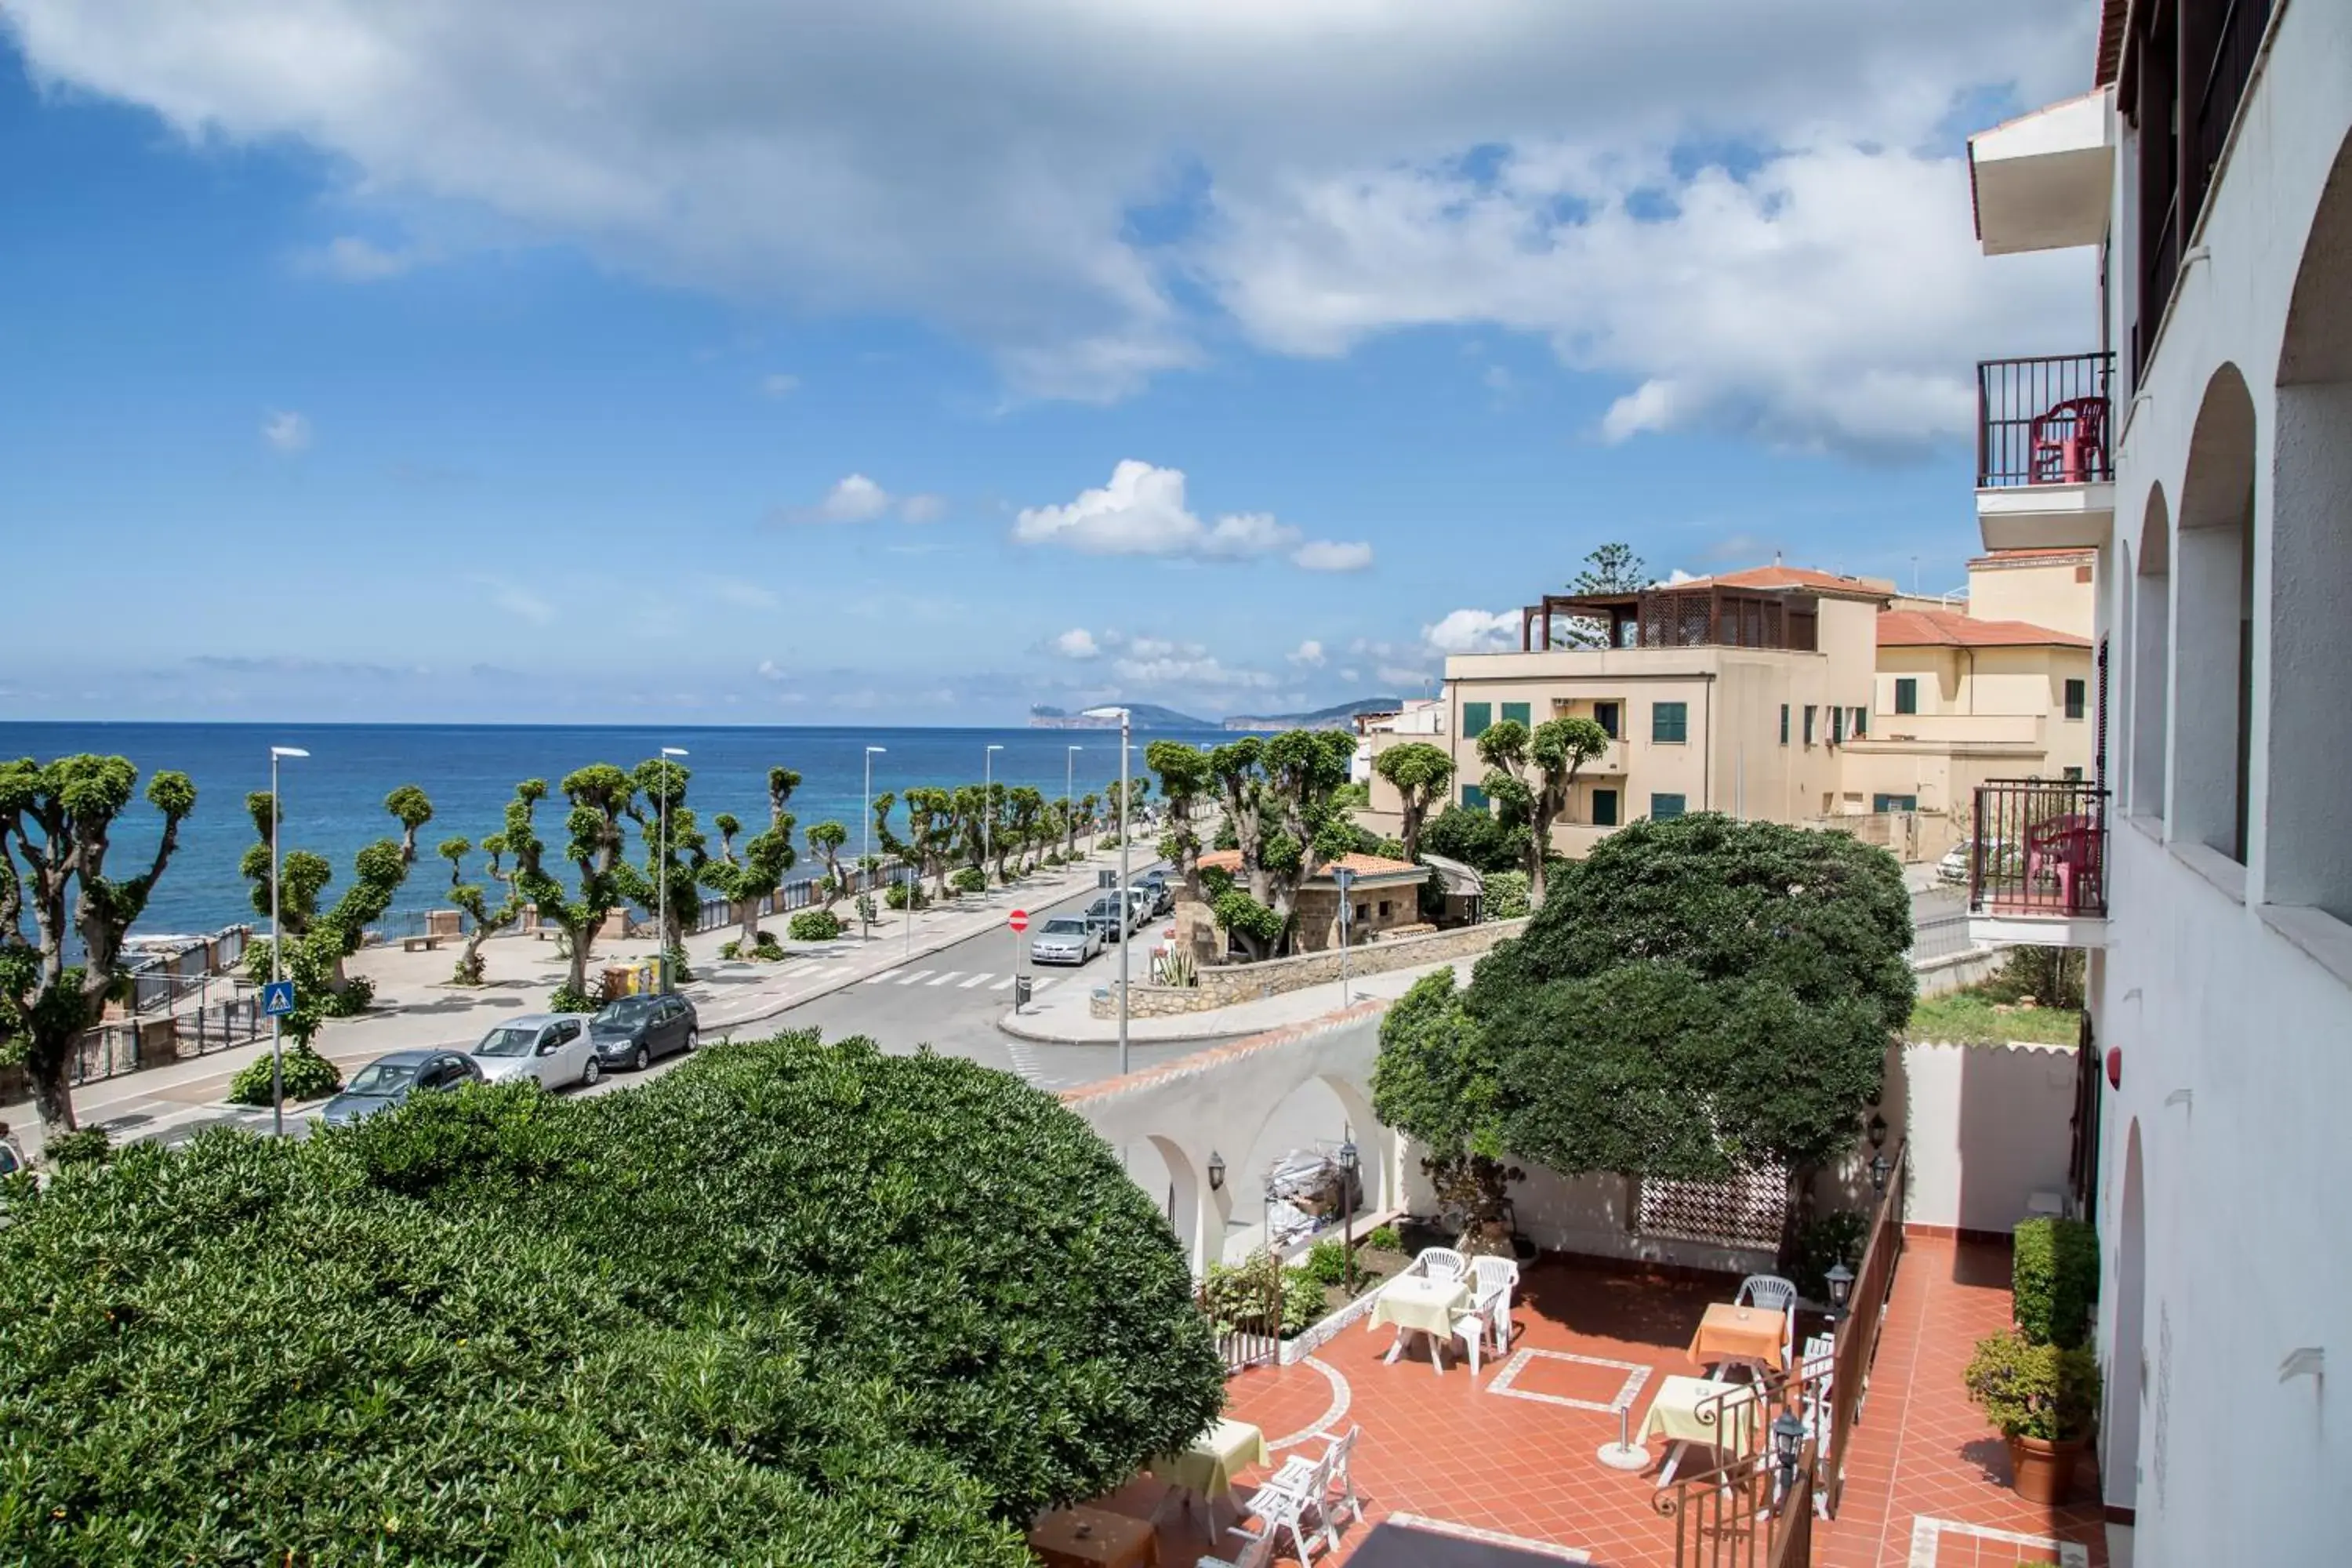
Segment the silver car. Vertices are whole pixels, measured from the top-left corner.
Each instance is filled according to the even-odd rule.
[[[1056,963],[1082,964],[1101,951],[1104,944],[1100,930],[1081,917],[1066,916],[1047,919],[1031,942],[1031,960],[1039,964]]]
[[[486,1080],[495,1083],[529,1078],[551,1090],[576,1083],[593,1086],[601,1076],[602,1065],[590,1036],[589,1018],[583,1015],[523,1015],[492,1028],[470,1050]]]

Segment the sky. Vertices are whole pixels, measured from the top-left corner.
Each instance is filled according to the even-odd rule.
[[[0,15],[0,525],[10,604],[0,622],[0,719],[990,723],[1118,697],[1216,717],[1423,691],[1448,654],[1516,642],[1516,606],[1565,584],[1591,549],[1622,540],[1661,578],[1772,560],[1950,589],[1977,545],[1970,487],[1975,361],[2094,346],[2096,289],[2079,255],[1982,259],[1970,235],[1965,135],[2089,86],[2096,7],[2086,1],[1690,0],[682,0],[659,7],[615,0],[13,0]]]

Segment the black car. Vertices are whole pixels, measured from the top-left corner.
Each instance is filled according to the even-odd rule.
[[[410,1049],[392,1052],[363,1068],[321,1110],[320,1119],[328,1127],[346,1125],[404,1104],[414,1093],[446,1091],[485,1080],[479,1066],[469,1054],[444,1049]]]
[[[1133,879],[1133,885],[1137,889],[1150,892],[1153,901],[1151,913],[1155,916],[1167,914],[1172,910],[1174,903],[1173,885],[1166,869],[1156,868],[1146,871]]]
[[[693,1050],[698,1043],[698,1020],[692,1003],[677,995],[632,995],[609,1004],[593,1017],[590,1027],[595,1052],[604,1065],[645,1069],[656,1058]]]

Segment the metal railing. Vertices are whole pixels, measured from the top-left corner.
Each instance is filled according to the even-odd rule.
[[[1675,1568],[1809,1568],[1816,1494],[1814,1443],[1809,1438],[1800,1450],[1790,1475],[1778,1474],[1768,1446],[1717,1468],[1682,1479],[1653,1494],[1652,1507],[1674,1524]]]
[[[2112,353],[1982,361],[1979,363],[1978,489],[2110,481]]]
[[[2195,186],[2200,208],[2210,198],[2211,180],[2228,140],[2230,130],[2249,84],[2273,6],[2273,0],[2229,0],[2212,35],[2212,55],[2191,114],[2197,160]]]
[[[1903,1220],[1907,1191],[1907,1142],[1899,1142],[1893,1152],[1887,1186],[1874,1215],[1844,1316],[1836,1328],[1826,1443],[1820,1455],[1819,1481],[1826,1512],[1833,1518],[1842,1500],[1848,1445],[1858,1419],[1903,1244]]]
[[[2107,791],[2084,780],[1993,780],[1975,790],[1975,827],[1969,851],[1969,910],[1976,915],[2105,918],[2104,879],[2107,826]]]
[[[81,1035],[68,1064],[69,1080],[76,1085],[104,1080],[171,1061],[208,1054],[265,1037],[268,1025],[257,994],[230,998],[156,1018],[133,1017],[105,1023]]]
[[[1254,1365],[1271,1363],[1278,1359],[1283,1312],[1283,1282],[1278,1260],[1263,1254],[1243,1267],[1213,1280],[1203,1279],[1196,1288],[1196,1307],[1209,1324],[1228,1377]]]

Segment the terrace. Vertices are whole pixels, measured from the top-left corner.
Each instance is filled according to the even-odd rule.
[[[1818,651],[1818,613],[1811,595],[1773,589],[1740,587],[1712,582],[1671,588],[1574,595],[1545,595],[1537,605],[1522,607],[1522,652],[1538,652],[1552,648],[1556,618],[1580,619],[1605,626],[1608,647],[1623,649],[1727,647],[1811,652]]]
[[[2069,947],[2105,947],[2107,792],[2083,780],[1991,780],[1975,791],[1974,836],[1969,847],[1970,937],[1979,942]]]
[[[1980,531],[1987,549],[2098,546],[2103,542],[2114,510],[2112,353],[1982,361],[1979,363],[1978,495]]]

